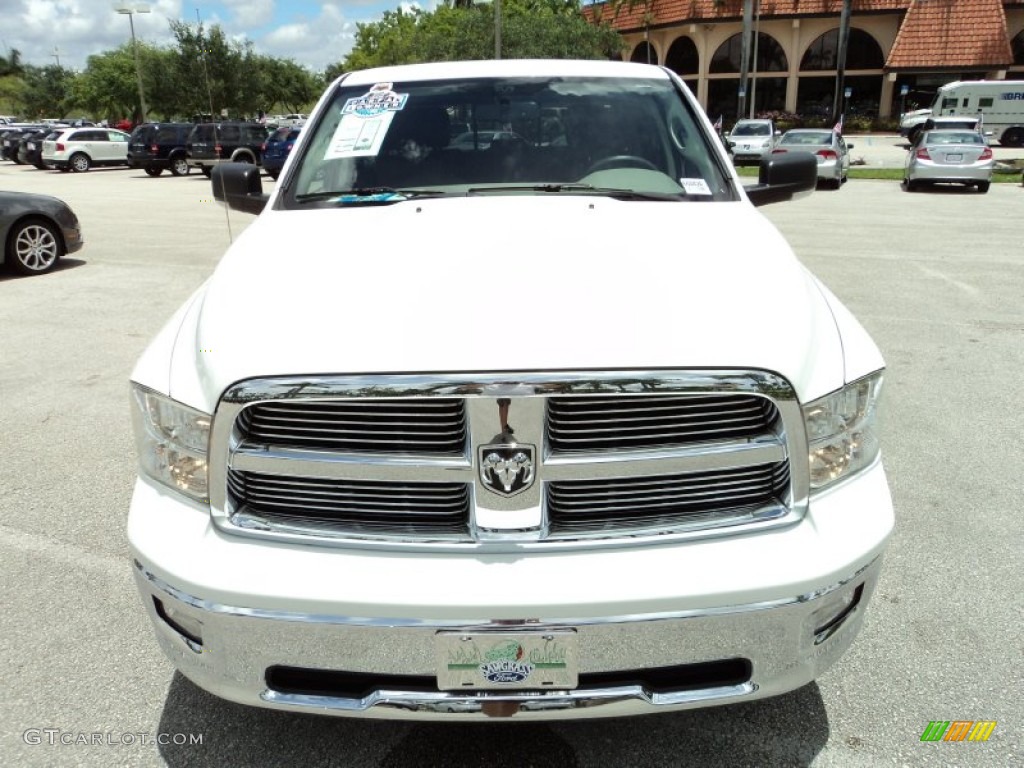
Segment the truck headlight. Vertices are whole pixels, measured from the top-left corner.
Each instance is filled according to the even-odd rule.
[[[141,473],[193,499],[203,502],[208,501],[208,468],[207,459],[211,417],[142,386],[132,383],[132,420]]]
[[[803,407],[808,442],[811,491],[821,490],[871,465],[880,453],[876,420],[877,407],[882,381],[882,371],[877,371]]]

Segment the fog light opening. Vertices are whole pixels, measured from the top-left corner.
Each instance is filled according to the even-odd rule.
[[[187,641],[192,649],[201,652],[202,648],[202,622],[184,614],[184,612],[176,610],[171,605],[166,605],[159,599],[154,596],[153,601],[157,615],[172,629]]]
[[[818,645],[824,642],[837,632],[843,624],[855,611],[861,600],[864,584],[859,584],[848,598],[844,598],[836,608],[838,612],[818,628],[814,630],[814,644]]]

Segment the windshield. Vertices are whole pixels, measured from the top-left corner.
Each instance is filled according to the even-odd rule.
[[[758,123],[750,124],[738,123],[734,128],[730,135],[737,136],[767,136],[771,135],[771,129],[769,125],[765,123]]]
[[[361,195],[381,203],[381,197],[406,191],[409,195],[525,194],[629,192],[634,200],[646,195],[659,199],[694,200],[737,199],[689,103],[668,79],[515,77],[452,80],[339,87],[305,145],[284,200],[284,205],[344,204]]]

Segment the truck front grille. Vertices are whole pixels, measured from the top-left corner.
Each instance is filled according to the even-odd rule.
[[[353,546],[447,548],[451,550],[588,547],[701,536],[786,524],[802,517],[808,496],[807,449],[801,407],[790,384],[774,374],[752,371],[659,371],[641,372],[284,378],[245,381],[225,393],[214,418],[210,455],[211,510],[216,525],[232,533]]]

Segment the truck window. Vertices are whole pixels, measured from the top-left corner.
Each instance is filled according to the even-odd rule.
[[[993,105],[993,98],[989,97],[987,98],[980,98],[978,103],[979,108],[991,108]]]

